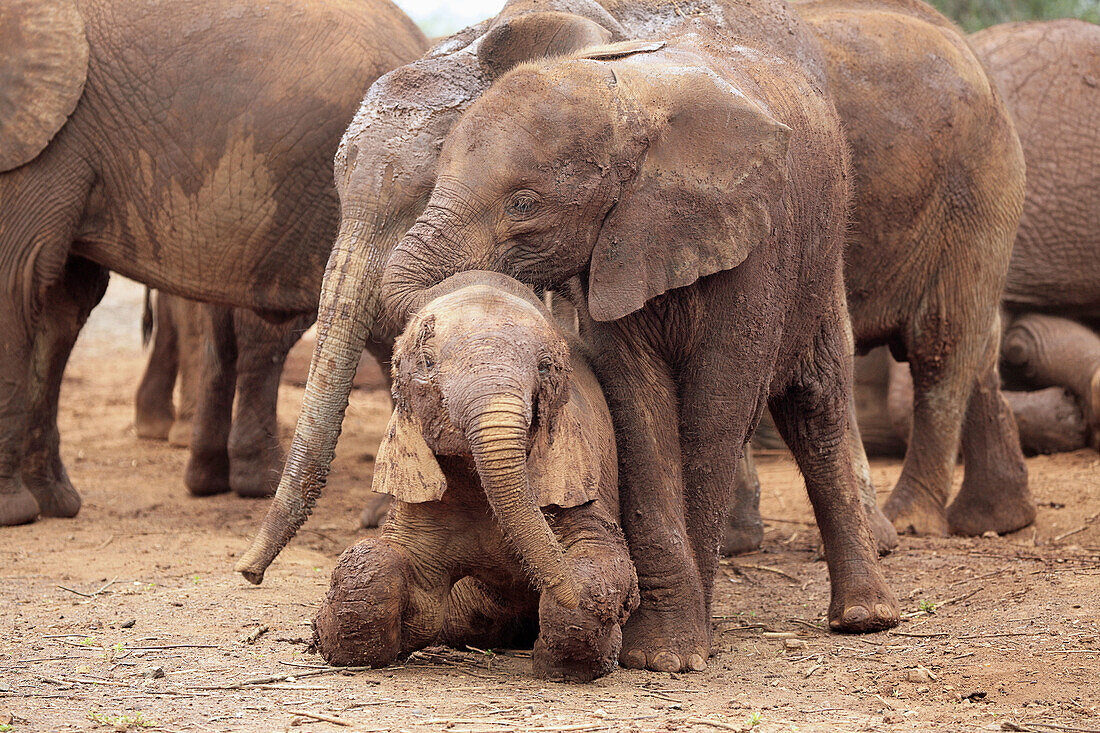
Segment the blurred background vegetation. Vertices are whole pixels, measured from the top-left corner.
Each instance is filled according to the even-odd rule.
[[[991,25],[1011,21],[1039,19],[1043,20],[1065,17],[1076,17],[1100,24],[1100,0],[930,0],[944,13],[955,20],[969,33]],[[397,4],[403,7],[429,36],[442,36],[496,14],[505,0],[397,0]]]
[[[931,0],[936,7],[960,24],[969,33],[987,26],[1010,21],[1031,20],[1046,20],[1065,17],[1076,17],[1096,23],[1100,23],[1100,0]]]

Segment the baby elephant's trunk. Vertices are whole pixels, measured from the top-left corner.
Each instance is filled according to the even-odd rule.
[[[529,425],[522,396],[497,396],[487,400],[484,408],[476,411],[465,430],[484,490],[505,535],[512,543],[542,589],[550,593],[561,605],[571,609],[578,606],[580,597],[576,580],[562,549],[535,500],[526,471],[526,448]]]

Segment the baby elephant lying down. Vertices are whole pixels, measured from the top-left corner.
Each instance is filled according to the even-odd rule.
[[[464,272],[436,286],[395,345],[393,363],[395,410],[377,456],[373,489],[396,497],[380,538],[367,538],[342,554],[315,624],[317,644],[330,664],[383,666],[427,645],[506,647],[534,642],[534,672],[545,677],[588,681],[614,668],[621,643],[621,626],[638,603],[637,579],[618,522],[617,463],[611,419],[601,389],[584,360],[580,343],[569,343],[533,292],[510,277],[487,272]]]

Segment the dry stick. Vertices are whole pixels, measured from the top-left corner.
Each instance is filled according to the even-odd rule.
[[[349,722],[340,718],[325,715],[308,711],[293,709],[285,709],[286,713],[299,716],[330,723],[341,726],[351,726]]]
[[[780,575],[789,579],[796,584],[800,584],[802,581],[778,568],[767,566],[748,564],[731,563],[732,567],[740,569],[751,569],[769,572]]]
[[[1058,542],[1068,537],[1086,530],[1089,526],[1093,522],[1100,516],[1100,512],[1098,512],[1085,519],[1084,524],[1076,529],[1063,533],[1053,538],[1053,542]]]
[[[1085,728],[1065,726],[1054,724],[1035,722],[1028,722],[1023,725],[1036,726],[1063,731],[1068,731],[1074,733],[1100,733],[1100,729],[1092,728]]]
[[[736,731],[740,732],[745,730],[742,726],[730,724],[725,722],[713,720],[705,718],[693,717],[689,717],[684,721],[689,724],[706,725],[726,730]]]
[[[920,638],[924,638],[945,637],[949,635],[947,632],[938,632],[922,634],[923,633],[914,633],[895,631],[892,630],[887,633],[893,636],[898,636]],[[968,637],[959,637],[963,639]]]
[[[335,673],[371,671],[376,668],[366,666],[356,667],[328,667],[304,672],[253,678],[229,685],[192,687],[191,689],[206,690],[234,690],[252,686],[281,682],[319,675]]]

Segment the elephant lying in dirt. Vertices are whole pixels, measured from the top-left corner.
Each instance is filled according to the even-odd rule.
[[[394,393],[396,407],[376,460],[374,490],[394,496],[396,501],[380,537],[365,539],[344,553],[332,575],[332,584],[315,622],[317,644],[328,663],[384,666],[428,644],[476,645],[488,648],[530,643],[537,633],[533,657],[535,672],[544,677],[590,681],[616,666],[622,637],[620,627],[638,603],[637,578],[620,528],[615,436],[605,399],[576,339],[567,339],[531,290],[508,277],[494,273],[466,272],[449,278],[431,290],[429,302],[410,321],[394,350]]]
[[[335,160],[344,218],[319,304],[317,348],[294,443],[273,506],[238,569],[255,583],[307,516],[325,482],[359,352],[380,319],[403,323],[433,285],[462,270],[491,269],[543,287],[561,287],[577,274],[584,280],[573,301],[586,315],[585,335],[616,423],[624,529],[638,575],[641,603],[624,628],[621,664],[667,671],[702,669],[711,648],[710,604],[720,527],[742,449],[766,405],[778,419],[797,457],[822,528],[831,580],[830,626],[841,631],[869,631],[897,624],[897,605],[879,567],[848,449],[851,353],[841,267],[849,188],[845,141],[816,58],[817,43],[791,10],[779,1],[691,3],[692,16],[665,2],[608,2],[609,8],[571,0],[558,13],[511,3],[474,46],[395,70],[372,87]],[[412,215],[416,221],[385,260]],[[384,310],[377,290],[385,264]],[[409,140],[426,145],[409,154]]]
[[[273,493],[285,456],[279,441],[277,414],[278,391],[287,354],[315,319],[315,313],[300,315],[283,324],[271,324],[248,310],[201,304],[164,293],[155,293],[152,345],[144,375],[137,391],[135,425],[139,438],[167,440],[174,445],[191,448],[184,481],[191,494],[203,496],[231,490],[243,497],[265,497]],[[366,349],[387,374],[391,344],[372,340]],[[173,393],[178,373],[180,385],[179,409],[173,409]]]
[[[0,296],[0,526],[32,521],[37,515],[74,516],[81,504],[60,460],[56,415],[61,376],[80,327],[104,291],[109,269],[153,287],[193,299],[253,309],[279,321],[315,311],[321,277],[337,227],[338,211],[330,164],[340,136],[366,89],[380,74],[421,54],[427,44],[422,32],[388,0],[274,0],[260,4],[218,0],[177,3],[148,0],[5,0],[0,6],[8,79],[0,94],[0,281],[6,284]]]

